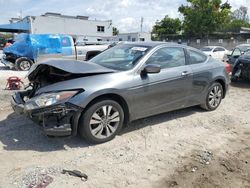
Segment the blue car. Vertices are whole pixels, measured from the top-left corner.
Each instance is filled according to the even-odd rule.
[[[59,35],[55,34],[51,35],[47,34],[20,34],[15,38],[15,42],[10,46],[3,49],[4,55],[2,59],[2,63],[11,68],[15,68],[18,70],[26,71],[30,69],[31,65],[41,59],[68,56],[76,57],[74,55],[75,53],[74,42],[71,36],[65,35]]]

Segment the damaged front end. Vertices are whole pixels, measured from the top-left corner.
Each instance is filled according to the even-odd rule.
[[[31,94],[32,90],[27,90],[27,91],[15,93],[12,98],[11,104],[15,112],[22,114],[24,114],[38,124],[41,125],[45,133],[50,136],[63,136],[76,135],[77,131],[78,121],[80,117],[82,110],[80,107],[67,102],[68,99],[80,91],[67,91],[55,93],[43,94],[29,99],[29,95]]]
[[[31,68],[27,76],[30,82],[29,88],[24,91],[15,93],[12,98],[11,104],[15,112],[25,114],[34,121],[42,126],[47,135],[54,136],[61,136],[76,135],[77,133],[78,121],[82,113],[84,107],[72,101],[86,91],[83,88],[83,77],[88,77],[92,75],[104,74],[112,72],[111,70],[92,63],[57,59],[58,60],[51,60],[41,63],[34,64]],[[78,101],[82,102],[85,98],[78,98]]]

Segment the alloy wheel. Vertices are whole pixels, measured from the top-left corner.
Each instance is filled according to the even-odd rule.
[[[23,61],[20,63],[20,67],[22,71],[23,70],[26,71],[30,69],[31,65],[29,61]]]
[[[96,110],[91,117],[89,124],[91,133],[93,136],[99,139],[104,139],[109,137],[113,135],[117,129],[119,125],[120,121],[120,116],[119,112],[114,106],[110,105],[105,105]]]
[[[219,103],[220,104],[222,97],[222,89],[217,85],[215,85],[210,92],[208,98],[208,102],[211,107],[214,108],[218,107]]]

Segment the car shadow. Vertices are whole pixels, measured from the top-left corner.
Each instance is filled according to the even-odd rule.
[[[73,148],[78,147],[82,148],[92,146],[86,142],[78,136],[74,137],[49,137],[44,134],[40,127],[30,120],[21,115],[19,115],[12,113],[4,120],[0,121],[0,141],[3,145],[3,149],[8,151],[17,150],[30,150],[42,152],[54,151],[61,150],[65,150],[68,148]],[[205,111],[197,107],[191,107],[185,109],[179,110],[158,115],[134,121],[122,129],[122,131],[118,134],[121,135],[126,134],[132,131],[137,130],[143,128],[147,126],[151,126],[174,119],[183,117],[188,116],[194,113],[201,113]]]
[[[86,147],[91,146],[83,140],[78,137],[50,137],[46,136],[39,126],[27,118],[21,115],[15,113],[11,113],[6,119],[0,122],[0,141],[3,145],[4,150],[31,150],[43,152],[61,150],[65,150],[69,147]]]
[[[242,81],[233,82],[232,81],[231,86],[234,87],[246,89],[250,89],[250,80],[240,80]]]

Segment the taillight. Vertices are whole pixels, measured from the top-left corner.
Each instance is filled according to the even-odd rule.
[[[227,63],[226,64],[225,69],[228,74],[232,73],[231,72],[231,65]]]

